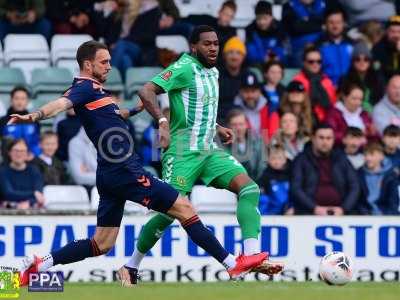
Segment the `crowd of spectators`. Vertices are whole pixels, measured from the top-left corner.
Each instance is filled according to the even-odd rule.
[[[387,215],[400,214],[399,186],[400,181],[400,16],[396,16],[398,1],[382,0],[288,0],[283,3],[281,20],[275,19],[271,2],[260,1],[254,6],[255,19],[243,28],[245,40],[240,39],[237,28],[232,25],[237,9],[235,1],[229,0],[222,3],[217,16],[191,14],[183,19],[173,0],[46,1],[42,0],[0,1],[0,40],[8,33],[40,33],[48,39],[55,33],[86,33],[104,41],[110,48],[113,66],[121,71],[123,78],[128,68],[138,66],[165,65],[155,44],[156,35],[178,34],[188,38],[193,27],[200,24],[213,25],[220,38],[220,54],[217,67],[219,71],[219,121],[235,131],[235,143],[224,147],[244,165],[251,177],[259,183],[262,193],[259,207],[262,214],[304,214],[327,215],[360,214]],[[10,106],[0,121],[0,135],[2,139],[2,165],[0,169],[0,198],[4,207],[25,209],[45,206],[43,186],[49,184],[81,184],[89,190],[95,185],[96,153],[72,109],[53,126],[53,131],[41,130],[40,124],[6,125],[11,113],[28,113],[29,91],[22,87],[16,87],[10,94]],[[160,152],[157,148],[156,123],[151,123],[135,146],[145,165],[160,175]],[[283,80],[287,69],[298,69],[295,75],[284,85]],[[130,134],[135,138],[134,126],[129,122]]]

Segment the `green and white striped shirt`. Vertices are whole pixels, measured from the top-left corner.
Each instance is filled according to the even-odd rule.
[[[195,58],[185,53],[181,58],[152,79],[153,82],[163,88],[168,93],[170,104],[170,113],[171,147],[182,147],[181,150],[200,151],[213,149],[217,147],[213,140],[216,132],[216,120],[218,107],[219,91],[218,79],[219,73],[215,67],[211,68],[206,68]]]

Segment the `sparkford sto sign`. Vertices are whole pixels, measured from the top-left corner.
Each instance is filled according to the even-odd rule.
[[[271,258],[286,262],[286,270],[279,276],[275,276],[273,280],[295,281],[318,280],[317,272],[319,262],[322,256],[331,251],[343,251],[352,257],[355,267],[353,279],[363,281],[400,281],[400,217],[271,217],[262,217],[262,226],[260,244],[261,250],[270,252]],[[0,265],[17,266],[22,257],[31,254],[44,255],[64,245],[68,242],[94,235],[96,220],[94,216],[23,216],[0,216]],[[188,238],[176,221],[164,234],[158,243],[143,261],[141,274],[144,281],[207,281],[228,280],[227,275],[222,267],[211,257]],[[116,245],[108,254],[102,257],[92,258],[66,266],[59,266],[53,271],[63,271],[65,281],[115,281],[115,272],[131,255],[142,227],[149,218],[148,216],[128,216],[124,218]],[[207,215],[202,217],[203,221],[217,237],[229,252],[237,254],[242,250],[240,229],[234,215]],[[264,275],[249,274],[246,280],[265,280]]]

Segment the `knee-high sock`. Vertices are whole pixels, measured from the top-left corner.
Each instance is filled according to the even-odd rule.
[[[255,182],[250,182],[250,183],[242,187],[238,195],[238,199],[237,216],[238,222],[241,228],[242,236],[243,241],[244,239],[244,253],[247,255],[253,254],[259,252],[259,247],[258,238],[260,231],[261,222],[260,221],[260,214],[258,208],[259,199],[260,195],[260,191],[258,186]]]
[[[231,254],[226,251],[215,237],[202,223],[197,215],[195,215],[181,223],[191,240],[206,251],[212,256],[219,262],[225,266],[226,268],[230,268],[234,266],[234,260]],[[232,265],[227,265],[229,261]]]
[[[139,236],[137,244],[137,249],[142,253],[146,253],[154,246],[161,236],[163,232],[167,227],[173,223],[174,219],[164,214],[158,213],[147,222],[144,226]]]
[[[94,239],[84,239],[80,240],[76,240],[67,244],[63,247],[51,253],[52,261],[52,265],[63,264],[67,264],[79,261],[89,257],[98,256],[102,254],[100,251],[98,246]],[[49,256],[44,257],[48,258]]]

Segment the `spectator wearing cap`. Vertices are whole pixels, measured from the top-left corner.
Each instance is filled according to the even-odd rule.
[[[400,16],[392,16],[389,20],[384,38],[378,43],[374,46],[372,50],[374,62],[379,66],[385,77],[386,81],[390,79],[394,74],[398,74],[400,71]]]
[[[261,87],[255,74],[249,71],[242,79],[239,92],[233,103],[243,110],[249,123],[249,128],[255,133],[262,137],[266,143],[267,143],[279,127],[279,116],[277,112],[272,112],[267,104],[267,101],[261,92]]]
[[[294,161],[290,187],[295,210],[295,214],[334,215],[352,214],[357,208],[360,192],[360,186],[357,174],[343,151],[334,147],[334,131],[328,124],[320,124],[313,129],[311,142],[306,145],[304,151],[298,155]]]
[[[326,9],[327,1],[325,0],[291,0],[283,5],[282,19],[286,32],[289,34],[293,60],[292,63],[293,67],[301,67],[301,56],[306,45],[310,43],[313,43],[320,38],[322,31],[323,17]]]
[[[244,44],[239,37],[233,37],[228,40],[223,49],[223,65],[219,69],[220,73],[219,78],[219,103],[218,107],[219,111],[218,115],[223,116],[231,109],[233,105],[233,101],[235,97],[239,91],[241,79],[244,75],[245,70],[244,67],[244,62],[246,54],[246,48]]]
[[[254,64],[261,65],[270,60],[277,59],[284,62],[285,60],[285,55],[283,45],[283,31],[278,21],[273,18],[272,13],[272,7],[271,3],[264,1],[259,1],[255,8],[256,19],[251,24],[246,27],[246,35],[247,59],[250,64]]]
[[[354,47],[353,51],[351,64],[350,69],[346,76],[343,77],[341,81],[346,82],[351,82],[361,86],[363,88],[364,96],[362,106],[365,111],[372,113],[373,107],[384,95],[384,80],[382,75],[373,68],[372,63],[372,56],[370,51],[367,46],[364,42],[358,42]]]
[[[386,93],[382,99],[375,106],[372,114],[374,123],[380,133],[382,134],[385,128],[391,124],[395,125],[400,126],[400,75],[394,75],[389,81],[386,89]]]
[[[368,140],[378,139],[377,131],[373,123],[370,114],[362,109],[363,91],[362,87],[354,83],[344,83],[341,88],[339,93],[341,100],[336,103],[334,107],[329,110],[326,121],[333,129],[335,133],[335,141],[336,145],[342,145],[342,141],[346,133],[348,127],[355,127],[361,129]]]
[[[305,90],[304,86],[301,82],[295,81],[291,81],[287,87],[286,92],[283,96],[280,106],[280,110],[282,114],[285,113],[290,112],[296,115],[296,116],[299,121],[298,128],[299,126],[299,134],[307,136],[311,135],[313,124],[313,118],[312,114],[311,103],[308,95]]]
[[[277,111],[279,108],[281,100],[285,91],[285,87],[282,85],[281,80],[283,79],[284,67],[282,63],[278,61],[273,60],[264,64],[262,70],[263,71],[264,83],[262,90],[263,95],[267,100],[270,107],[271,111]]]
[[[347,37],[345,33],[346,22],[344,12],[338,8],[327,10],[325,14],[325,31],[322,37],[317,43],[322,57],[322,70],[332,81],[336,85],[338,84],[340,77],[346,74],[350,67],[353,48],[353,41]]]
[[[318,122],[325,122],[327,111],[336,103],[336,90],[334,85],[327,75],[322,72],[322,57],[320,51],[315,46],[311,46],[306,48],[303,55],[303,67],[300,73],[299,73],[292,79],[301,82],[304,86],[306,91],[309,95],[311,102],[313,111],[316,117]]]

